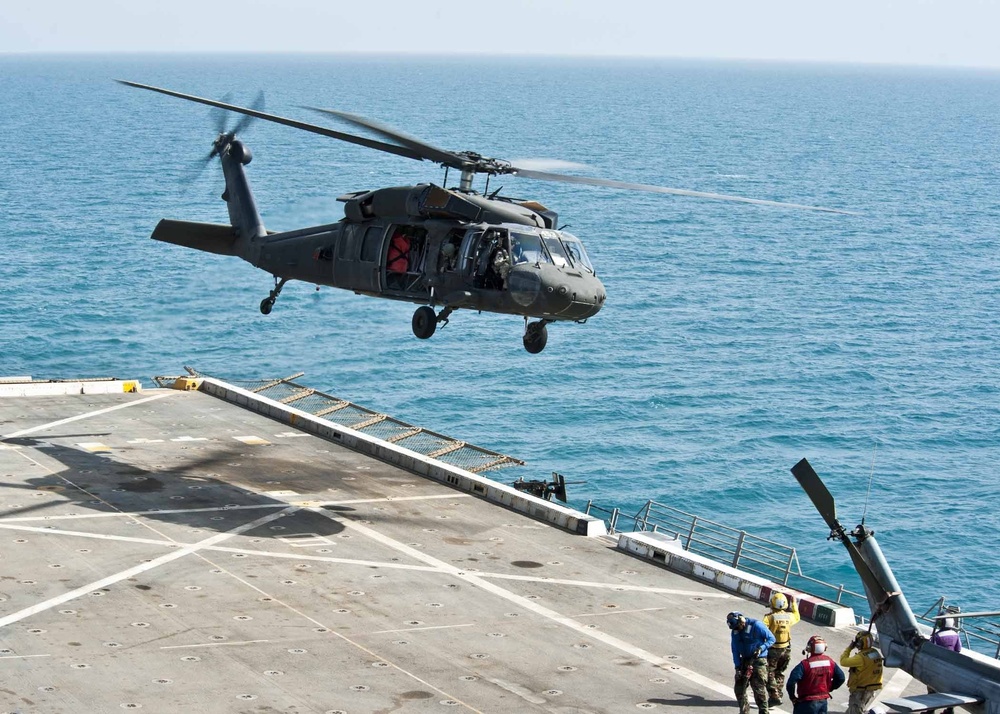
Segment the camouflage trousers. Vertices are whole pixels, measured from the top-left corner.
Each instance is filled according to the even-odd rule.
[[[866,714],[878,693],[879,689],[855,689],[850,692],[847,714]]]
[[[771,648],[768,653],[767,664],[767,689],[769,696],[772,700],[781,700],[784,694],[785,674],[790,662],[790,648]]]
[[[751,666],[741,668],[735,675],[734,691],[740,708],[740,714],[749,714],[750,709],[748,699],[747,689],[748,683],[757,705],[758,714],[768,714],[767,677],[768,673],[767,660],[761,657],[753,660]],[[749,668],[749,677],[747,676]]]

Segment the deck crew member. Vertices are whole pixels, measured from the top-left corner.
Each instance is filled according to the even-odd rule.
[[[932,633],[930,640],[932,644],[946,648],[956,652],[961,652],[962,647],[960,636],[956,629],[956,622],[955,618],[948,617],[941,620],[941,629]],[[942,710],[941,714],[954,714],[954,708],[950,707]],[[932,688],[928,686],[928,693],[935,693]]]
[[[774,592],[769,599],[771,611],[764,616],[763,621],[775,638],[775,642],[768,651],[767,664],[768,668],[767,687],[770,706],[780,706],[782,702],[782,694],[784,690],[785,674],[790,662],[790,630],[800,619],[797,602],[793,596],[780,592]]]
[[[840,665],[849,668],[847,686],[850,692],[850,696],[847,714],[867,714],[883,684],[883,657],[880,651],[874,647],[874,639],[870,631],[858,634],[840,656]]]
[[[767,660],[768,650],[775,640],[773,634],[761,621],[749,618],[738,612],[732,612],[727,615],[727,623],[731,631],[731,647],[735,670],[734,690],[740,709],[740,714],[749,714],[749,704],[746,690],[748,683],[752,691],[759,714],[768,714],[767,691]]]
[[[826,644],[822,637],[815,635],[808,640],[804,653],[806,657],[790,672],[785,689],[794,705],[793,714],[828,714],[828,701],[831,697],[831,692],[843,685],[846,678],[843,671],[836,662],[825,654]]]

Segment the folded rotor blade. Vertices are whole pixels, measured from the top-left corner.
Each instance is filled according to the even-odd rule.
[[[817,510],[831,529],[831,534],[836,533],[848,552],[857,573],[875,601],[869,603],[874,613],[889,594],[856,545],[851,539],[837,519],[835,500],[821,479],[804,457],[791,470],[796,479],[810,498]]]
[[[791,471],[818,511],[832,531],[839,531],[842,527],[837,519],[835,499],[807,460],[803,458],[791,468]]]
[[[422,157],[440,164],[459,169],[470,163],[468,159],[457,154],[441,149],[403,133],[385,124],[343,111],[314,107],[302,107],[316,112],[336,117],[353,125],[368,129],[383,138],[398,142],[404,146],[416,152],[420,153]]]
[[[148,90],[200,103],[276,123],[300,129],[339,140],[416,160],[423,160],[424,157],[417,152],[407,148],[352,135],[326,128],[247,108],[156,87],[123,80],[115,80],[120,83],[129,86]]]
[[[559,174],[514,167],[512,174],[521,177],[542,180],[616,188],[638,191],[694,197],[770,206],[809,210],[851,215],[857,215],[856,213],[844,210],[751,198],[729,195],[665,187],[606,179]]]

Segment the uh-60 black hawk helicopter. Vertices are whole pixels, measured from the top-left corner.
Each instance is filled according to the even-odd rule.
[[[314,110],[367,130],[386,141],[363,137],[263,112],[261,93],[253,109],[120,79],[122,83],[245,115],[231,130],[225,127],[225,113],[221,111],[217,136],[207,159],[221,159],[230,224],[211,224],[164,219],[156,227],[151,238],[213,253],[237,256],[272,274],[275,286],[259,306],[268,315],[288,279],[351,290],[356,293],[420,304],[411,319],[414,335],[425,340],[459,308],[523,316],[525,323],[523,345],[530,354],[543,351],[547,341],[546,324],[558,321],[583,322],[600,312],[607,294],[579,238],[557,227],[557,214],[535,201],[509,198],[489,191],[489,177],[501,175],[840,213],[847,211],[541,171],[471,152],[453,152],[440,149],[382,124],[352,114],[326,109]],[[461,173],[458,186],[451,189],[431,184],[358,191],[338,197],[345,205],[345,217],[335,223],[276,233],[265,230],[243,168],[253,158],[248,147],[236,137],[255,117],[411,159],[432,161],[445,167],[445,185],[451,168]],[[476,174],[487,174],[486,189],[481,195],[472,188]]]

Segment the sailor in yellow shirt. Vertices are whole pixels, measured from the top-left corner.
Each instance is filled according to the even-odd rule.
[[[874,647],[874,640],[871,632],[859,633],[844,651],[840,658],[841,666],[849,668],[848,687],[850,694],[847,714],[866,714],[883,685],[883,657],[880,651]]]
[[[785,682],[785,673],[790,663],[790,630],[800,619],[797,603],[793,596],[780,592],[776,592],[771,595],[770,602],[771,611],[764,616],[762,620],[775,637],[775,642],[768,651],[768,677],[767,686],[769,698],[769,706],[780,706]]]

